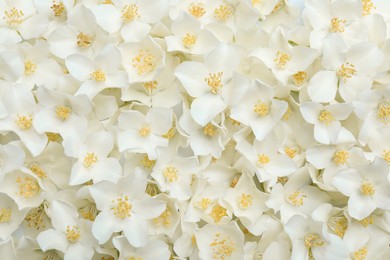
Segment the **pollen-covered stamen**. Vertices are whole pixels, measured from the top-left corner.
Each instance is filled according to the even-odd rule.
[[[130,22],[138,18],[140,18],[140,16],[138,12],[138,6],[135,4],[127,4],[129,5],[125,5],[122,9],[122,14],[121,18],[125,21],[123,22]]]
[[[336,151],[333,158],[333,162],[337,165],[339,166],[344,164],[348,161],[349,157],[349,152],[345,150],[338,150],[340,151]]]
[[[220,90],[222,87],[223,86],[222,81],[223,72],[219,72],[217,73],[209,73],[209,77],[206,77],[205,80],[210,88],[211,89],[211,93],[215,94],[219,94]]]
[[[222,207],[221,205],[217,204],[212,209],[212,210],[209,215],[213,218],[214,222],[219,223],[221,219],[225,216],[227,216],[227,212],[226,208]]]
[[[285,0],[279,0],[279,1],[274,7],[271,13],[274,13],[278,11],[284,6],[285,6]]]
[[[189,48],[190,48],[195,44],[197,40],[196,36],[188,33],[185,33],[187,34],[183,37],[182,42],[184,46],[184,47]]]
[[[44,170],[40,167],[38,163],[30,163],[28,167],[35,175],[41,179],[47,178],[47,175]]]
[[[267,164],[271,161],[270,160],[269,156],[263,153],[262,154],[258,154],[258,158],[257,162],[259,166],[262,166]]]
[[[266,103],[262,102],[259,100],[258,100],[253,107],[253,111],[260,116],[265,116],[269,114],[269,105]]]
[[[223,4],[214,10],[214,15],[217,20],[224,22],[226,21],[233,16],[235,10],[234,10],[233,6],[225,4]]]
[[[369,216],[359,221],[361,225],[362,224],[365,228],[366,227],[370,225],[374,224],[374,219],[372,215]]]
[[[30,129],[32,125],[32,121],[33,119],[31,115],[19,115],[18,113],[15,123],[21,130],[26,130]]]
[[[321,236],[315,233],[307,233],[304,237],[304,243],[305,247],[309,249],[310,248],[314,247],[323,246],[325,242],[322,240]]]
[[[204,135],[209,136],[213,136],[215,135],[217,131],[215,127],[212,123],[208,123],[207,125],[203,127],[203,131]]]
[[[384,160],[387,161],[390,165],[390,150],[384,150],[383,152],[383,156],[382,154]]]
[[[12,209],[8,208],[1,208],[0,211],[0,223],[2,223],[9,222],[12,218]]]
[[[376,8],[371,0],[362,0],[362,14],[363,16],[367,16],[367,15],[371,14],[372,10]]]
[[[345,62],[345,63],[341,65],[341,67],[337,70],[337,74],[339,78],[343,80],[344,83],[350,78],[354,75],[356,74],[356,70],[354,64],[348,63],[350,62]]]
[[[25,198],[30,198],[34,196],[39,192],[40,188],[40,187],[36,180],[30,177],[26,177],[22,178],[23,177],[17,177],[16,182],[17,183],[19,184],[19,189],[17,193],[17,195],[18,195]]]
[[[141,49],[138,53],[132,60],[132,65],[137,71],[138,75],[143,75],[152,71],[156,68],[156,58],[149,50],[145,50]]]
[[[98,3],[101,4],[109,4],[113,5],[115,4],[111,1],[113,0],[102,0]]]
[[[360,189],[361,193],[365,196],[373,196],[375,193],[375,188],[373,184],[369,181],[363,181],[361,184]]]
[[[89,75],[96,81],[99,82],[104,82],[106,79],[105,73],[100,69],[98,69],[96,70]]]
[[[344,26],[346,22],[346,20],[340,19],[337,17],[333,17],[330,22],[330,27],[329,31],[333,33],[339,33],[344,32]]]
[[[66,237],[69,242],[74,243],[78,241],[81,235],[80,232],[79,228],[76,226],[67,226],[66,231]]]
[[[143,85],[143,86],[145,90],[148,95],[152,95],[154,93],[158,86],[158,82],[156,81],[148,81],[150,82],[145,82]]]
[[[213,259],[218,259],[223,260],[228,258],[231,257],[236,250],[235,243],[229,236],[223,237],[220,233],[216,233],[212,243],[209,244],[213,253]]]
[[[285,147],[287,148],[284,148],[284,151],[286,155],[292,159],[297,155],[298,151],[296,148],[289,147]]]
[[[28,76],[33,74],[36,70],[37,69],[37,65],[30,60],[25,60],[24,65],[24,74]]]
[[[82,48],[86,48],[90,46],[92,43],[92,37],[88,35],[81,32],[77,35],[77,45]]]
[[[57,118],[58,118],[63,121],[69,119],[72,113],[72,108],[68,106],[64,105],[61,105],[56,107],[55,111]]]
[[[319,116],[318,115],[318,120],[322,123],[326,123],[324,124],[328,125],[332,122],[334,121],[334,117],[333,116],[330,112],[326,110],[322,110]]]
[[[377,108],[377,116],[380,121],[386,124],[390,122],[390,103],[388,102],[383,102],[379,104]]]
[[[358,250],[353,253],[353,260],[365,260],[367,256],[368,252],[368,250],[366,246],[362,247]]]
[[[4,15],[3,18],[9,26],[14,27],[18,26],[19,25],[23,22],[24,18],[24,14],[22,10],[19,10],[14,7],[13,6],[10,10],[6,11],[4,11]]]
[[[292,205],[296,207],[299,207],[303,205],[304,204],[304,200],[307,196],[306,194],[300,191],[294,191],[296,192],[291,193],[286,196],[286,200]]]
[[[302,86],[306,81],[307,77],[307,73],[303,71],[298,71],[298,72],[292,75],[292,79],[295,85],[298,86]]]
[[[49,142],[60,142],[62,138],[60,134],[59,133],[47,132],[45,133],[47,137]]]
[[[58,3],[54,0],[52,6],[50,8],[52,9],[54,16],[59,17],[63,15],[65,13],[66,13],[65,5],[64,5],[63,1],[58,2]]]
[[[189,6],[188,11],[191,15],[197,18],[199,18],[203,16],[206,12],[203,4],[199,3],[200,4],[197,4],[194,3]]]
[[[162,174],[165,178],[167,182],[172,183],[177,181],[178,179],[178,172],[179,172],[177,168],[173,166],[168,166],[163,170]]]
[[[43,260],[62,260],[62,257],[60,257],[57,251],[58,250],[52,249],[50,250],[48,250],[44,252]]]
[[[27,215],[26,215],[25,219],[28,223],[28,226],[37,230],[42,229],[40,228],[45,228],[44,219],[46,215],[46,214],[43,202],[41,205],[35,208],[31,209]]]
[[[94,221],[98,213],[98,211],[96,207],[96,204],[92,203],[90,203],[85,206],[79,209],[79,212],[82,217],[83,218],[92,221]]]
[[[158,217],[153,219],[153,222],[154,226],[158,227],[161,226],[169,227],[171,225],[172,221],[172,214],[171,210],[167,207],[165,211]]]
[[[288,64],[291,59],[291,56],[286,53],[279,51],[278,51],[275,58],[274,59],[275,64],[278,69],[285,69],[287,64]]]
[[[150,160],[148,157],[148,155],[144,155],[142,159],[141,160],[142,165],[146,168],[149,169],[153,168],[156,163],[156,160]]]
[[[89,168],[95,163],[96,163],[98,158],[97,158],[96,154],[92,152],[93,153],[89,153],[89,152],[85,155],[83,165],[84,163],[84,167]]]
[[[261,0],[251,0],[251,2],[253,6],[257,5],[261,3]]]
[[[128,196],[123,197],[125,198],[120,197],[115,200],[111,201],[116,204],[115,205],[115,206],[111,208],[113,211],[115,216],[116,216],[121,219],[123,219],[127,217],[129,218],[131,216],[130,212],[131,213],[132,206],[129,202]]]
[[[139,128],[138,134],[143,137],[146,137],[150,135],[151,131],[150,127],[146,126],[142,127],[140,130]]]
[[[195,203],[194,202],[194,206],[203,210],[207,209],[210,204],[211,204],[211,200],[208,198],[202,198],[201,200]]]
[[[244,193],[239,197],[238,204],[241,209],[246,209],[252,206],[253,202],[253,196],[250,194],[246,194]]]
[[[328,222],[328,226],[335,234],[341,238],[343,238],[348,227],[348,221],[346,217],[344,216],[334,216],[336,217],[331,217],[329,221]]]

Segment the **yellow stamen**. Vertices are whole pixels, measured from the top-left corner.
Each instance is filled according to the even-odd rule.
[[[348,160],[349,156],[349,152],[345,150],[338,150],[340,151],[336,151],[333,158],[333,162],[339,166],[345,164]]]
[[[47,178],[47,176],[43,169],[36,163],[31,163],[28,168],[38,177],[42,179]]]
[[[193,16],[197,18],[199,18],[203,16],[206,12],[203,4],[191,4],[188,9],[189,13]]]
[[[209,123],[207,125],[203,127],[203,131],[204,135],[209,136],[213,136],[215,135],[217,131],[213,124]]]
[[[368,181],[363,181],[361,185],[360,189],[363,195],[368,196],[373,196],[375,193],[375,189],[372,183]]]
[[[149,169],[153,168],[156,163],[156,160],[150,160],[147,155],[144,155],[141,161],[142,165],[146,168]]]
[[[286,200],[292,205],[296,207],[299,207],[303,205],[304,204],[304,200],[307,196],[307,195],[300,191],[296,191],[296,192],[291,193],[286,196]]]
[[[376,9],[376,8],[372,2],[371,0],[362,0],[362,14],[363,16],[367,16],[367,15],[371,14],[372,10],[372,9]]]
[[[336,17],[335,17],[333,18],[332,18],[330,23],[330,27],[329,31],[333,33],[339,33],[344,32],[344,26],[346,22],[346,20],[343,20]]]
[[[35,65],[31,60],[26,60],[24,63],[24,72],[26,76],[27,74],[27,76],[31,75],[36,71],[37,67],[36,63]]]
[[[150,127],[146,126],[142,127],[141,130],[140,128],[138,132],[140,136],[145,137],[149,136],[151,131]]]
[[[69,242],[74,243],[78,241],[81,235],[78,227],[76,226],[67,226],[66,231],[66,237]]]
[[[212,257],[215,259],[221,260],[230,259],[230,258],[236,250],[235,243],[234,241],[229,238],[231,237],[222,237],[220,233],[216,233],[212,243],[209,244],[213,253]]]
[[[3,18],[9,26],[14,27],[15,27],[21,24],[24,20],[24,14],[22,10],[19,10],[14,7],[12,7],[9,11],[5,11],[4,13],[4,17]]]
[[[1,208],[0,211],[0,223],[2,223],[9,222],[12,218],[12,209],[8,208]]]
[[[17,118],[17,120],[15,122],[18,127],[22,130],[26,130],[30,129],[32,125],[32,121],[33,119],[31,115],[19,115],[18,113]]]
[[[260,101],[259,99],[255,105],[254,104],[253,111],[256,113],[260,116],[267,116],[265,115],[269,114],[269,105]]]
[[[153,219],[153,222],[154,226],[163,226],[168,227],[171,225],[172,219],[171,221],[172,216],[172,213],[168,207],[167,207],[165,211],[158,217]]]
[[[72,112],[72,110],[69,106],[61,105],[56,107],[55,111],[57,118],[58,118],[63,121],[68,120]]]
[[[252,206],[253,202],[253,198],[251,194],[247,194],[243,193],[239,199],[238,204],[241,209],[246,209]]]
[[[215,205],[209,215],[211,216],[216,223],[219,223],[221,219],[225,216],[227,216],[227,212],[226,208],[222,207],[222,206],[218,204],[216,205]]]
[[[58,3],[54,0],[52,6],[50,8],[52,9],[54,16],[59,17],[63,15],[66,11],[64,3],[62,1],[58,2]]]
[[[377,109],[377,116],[380,121],[386,124],[390,122],[390,103],[388,102],[383,102],[381,103],[380,103]]]
[[[214,15],[217,20],[224,22],[226,21],[233,16],[234,12],[234,8],[230,5],[223,4],[214,10]]]
[[[274,60],[275,63],[278,69],[285,69],[285,68],[287,64],[291,59],[291,56],[286,53],[279,51],[278,51]]]
[[[97,158],[96,154],[92,152],[93,153],[87,153],[85,157],[84,158],[84,163],[83,161],[84,167],[89,168],[95,163],[97,162]]]
[[[318,120],[322,123],[326,123],[324,124],[328,125],[332,122],[334,121],[334,117],[333,116],[330,112],[326,110],[322,110],[319,116],[318,115]]]
[[[196,43],[196,39],[197,40],[195,35],[192,35],[187,33],[184,37],[183,36],[182,42],[184,46],[184,47],[189,48],[190,48]]]
[[[140,18],[140,16],[138,12],[138,6],[135,4],[127,4],[129,5],[125,5],[122,10],[122,14],[121,18],[126,22],[130,22],[136,19],[136,18]]]
[[[302,86],[306,81],[307,77],[307,73],[303,71],[300,71],[292,75],[292,77],[293,81],[296,86]]]
[[[169,166],[164,169],[162,174],[169,183],[176,182],[178,179],[178,169],[176,167],[172,166]]]
[[[366,259],[367,255],[368,252],[367,247],[363,246],[365,247],[360,248],[359,250],[354,252],[353,255],[353,260],[362,260]]]
[[[90,46],[92,43],[92,37],[88,35],[81,32],[77,36],[77,45],[82,48],[86,48]]]
[[[39,192],[40,188],[40,187],[36,180],[30,177],[24,177],[24,179],[20,178],[22,177],[17,177],[16,182],[19,183],[19,191],[17,192],[17,196],[18,195],[25,198],[30,198],[34,196]]]
[[[344,62],[346,63],[342,64],[340,68],[338,69],[337,74],[343,81],[344,83],[350,78],[354,75],[356,74],[356,70],[354,64],[348,63],[350,62]]]
[[[216,94],[218,94],[223,85],[221,79],[222,81],[223,72],[220,72],[216,73],[209,73],[209,77],[205,78],[205,80],[210,88],[211,88],[211,93]]]
[[[111,208],[113,211],[115,216],[119,217],[117,218],[123,219],[131,216],[131,212],[132,206],[129,202],[128,196],[123,197],[125,198],[120,197],[115,200],[111,201],[116,204],[115,206]]]
[[[138,75],[143,75],[148,73],[152,71],[156,68],[156,57],[148,50],[144,50],[140,49],[138,53],[132,60],[132,65],[137,71]]]
[[[264,154],[258,154],[258,158],[257,163],[258,161],[259,166],[262,166],[269,163],[270,161],[270,160],[269,156],[263,153]]]
[[[104,82],[106,79],[105,73],[100,69],[97,69],[97,70],[91,73],[90,75],[95,81],[100,82]]]

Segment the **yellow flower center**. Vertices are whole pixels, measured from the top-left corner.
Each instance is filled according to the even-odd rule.
[[[340,151],[336,151],[333,158],[333,162],[339,166],[344,164],[348,161],[349,157],[349,152],[345,150],[338,150]]]
[[[58,2],[58,3],[54,0],[52,6],[50,8],[52,9],[54,16],[59,17],[63,15],[66,11],[64,4],[62,1]]]
[[[97,162],[97,158],[96,154],[92,152],[93,153],[87,153],[85,157],[84,158],[84,163],[83,163],[86,168],[88,168],[92,166],[93,164]]]
[[[344,26],[346,22],[346,20],[339,19],[338,17],[334,17],[331,19],[330,26],[330,32],[335,33],[339,33],[344,32]]]
[[[48,141],[51,142],[57,142],[61,141],[61,135],[59,133],[47,132],[46,133],[47,138],[48,136]]]
[[[230,187],[232,188],[236,188],[234,187],[236,186],[238,182],[241,177],[241,174],[236,174],[232,179],[231,184],[230,182]]]
[[[12,218],[12,209],[8,208],[1,208],[0,211],[0,223],[9,222]]]
[[[333,217],[329,220],[328,225],[328,226],[335,234],[341,238],[343,238],[348,227],[348,221],[345,216],[341,216],[339,217]]]
[[[146,126],[142,127],[140,130],[139,128],[138,134],[143,137],[145,137],[149,136],[151,131],[150,127]]]
[[[291,56],[286,53],[279,51],[278,51],[274,60],[275,63],[278,69],[285,69],[285,68],[287,64],[291,59]]]
[[[253,111],[260,116],[266,116],[269,112],[269,105],[260,101],[259,99],[255,105],[254,104]]]
[[[332,122],[334,121],[334,117],[333,116],[329,111],[325,110],[323,110],[318,117],[318,120],[322,123],[326,123],[324,124],[328,125]]]
[[[99,3],[101,4],[109,4],[113,5],[114,3],[113,4],[112,0],[104,0]]]
[[[44,221],[44,217],[46,214],[44,208],[44,204],[41,204],[41,205],[37,207],[32,209],[26,216],[25,219],[28,223],[28,226],[37,230],[38,230],[45,227]]]
[[[156,160],[150,160],[147,155],[144,155],[141,161],[141,162],[144,167],[145,168],[149,169],[153,168],[156,163]]]
[[[25,75],[29,76],[29,75],[33,74],[36,70],[37,69],[37,65],[35,64],[30,60],[26,60],[24,63],[24,71]]]
[[[193,16],[197,18],[199,18],[203,16],[206,12],[204,7],[203,4],[191,4],[188,9],[188,12]]]
[[[31,163],[28,168],[38,177],[42,179],[47,178],[47,176],[43,169],[36,163]]]
[[[235,251],[236,251],[235,242],[228,237],[223,237],[220,233],[216,233],[212,243],[209,244],[213,253],[213,259],[217,259],[222,260],[226,259],[232,256]]]
[[[386,124],[390,122],[390,103],[388,102],[383,102],[381,103],[380,103],[377,109],[377,116],[380,121]]]
[[[39,185],[36,180],[30,177],[24,177],[24,179],[20,177],[17,177],[16,182],[17,183],[19,184],[19,191],[17,192],[17,196],[18,195],[25,198],[30,198],[34,196],[38,193],[40,189]]]
[[[116,204],[115,205],[112,209],[114,213],[114,215],[121,219],[123,219],[131,216],[130,212],[131,212],[132,205],[130,204],[128,200],[128,196],[123,197],[125,198],[120,197],[115,200],[111,201]]]
[[[270,161],[270,160],[269,156],[263,153],[264,154],[258,154],[258,158],[257,163],[258,161],[259,166],[262,166],[269,163]]]
[[[209,77],[206,77],[205,80],[210,88],[211,88],[211,93],[216,94],[218,94],[223,85],[221,79],[222,81],[223,72],[220,72],[216,73],[209,73]]]
[[[342,64],[340,68],[338,69],[337,74],[343,81],[344,82],[345,82],[354,75],[356,74],[356,70],[354,64],[352,64],[348,62]]]
[[[78,227],[76,226],[67,226],[66,231],[66,237],[69,242],[74,243],[78,241],[80,237],[80,232]]]
[[[86,48],[90,46],[92,43],[92,37],[88,35],[81,32],[77,35],[77,45],[82,48]]]
[[[32,125],[32,121],[33,119],[31,115],[19,115],[18,113],[17,118],[17,120],[15,122],[18,127],[22,130],[26,130],[30,129]]]
[[[253,202],[253,198],[251,194],[246,194],[244,193],[240,196],[238,204],[241,209],[246,209],[252,206]]]
[[[324,241],[322,240],[321,236],[315,233],[307,233],[304,237],[304,244],[306,248],[318,247],[324,245]]]
[[[137,71],[138,75],[143,75],[148,73],[154,70],[156,66],[156,58],[149,50],[145,50],[141,49],[138,53],[132,60],[132,65]]]
[[[68,120],[72,112],[72,110],[69,106],[61,105],[56,107],[55,111],[57,118],[58,118],[63,121]]]
[[[201,200],[194,204],[194,206],[203,210],[204,210],[210,205],[211,201],[209,198],[202,198]]]
[[[217,20],[224,22],[226,21],[233,16],[234,12],[234,8],[230,5],[223,4],[214,10],[214,15]]]
[[[157,81],[148,81],[150,82],[145,82],[143,85],[144,88],[147,94],[152,95],[155,91],[157,89],[158,83]]]
[[[190,48],[196,43],[197,39],[195,35],[192,35],[188,33],[185,33],[187,34],[183,37],[182,42],[184,46],[184,47],[189,48]]]
[[[383,159],[386,160],[390,165],[390,150],[384,150],[383,153]]]
[[[210,215],[216,223],[219,223],[221,219],[225,216],[227,216],[227,212],[226,208],[222,207],[222,206],[218,204],[216,205],[215,205],[210,213]]]
[[[360,189],[363,195],[368,196],[373,196],[375,194],[375,190],[374,186],[371,182],[367,181],[363,181],[360,187]]]
[[[253,6],[257,5],[261,3],[261,0],[251,0],[251,2]]]
[[[94,221],[98,213],[98,211],[95,204],[93,203],[89,203],[89,204],[85,206],[79,210],[80,214],[82,217],[83,218],[92,221]]]
[[[284,151],[286,155],[292,159],[296,156],[298,151],[296,150],[298,149],[292,148],[287,147],[283,149],[285,150]]]
[[[291,193],[286,196],[286,200],[292,205],[296,207],[299,207],[303,205],[304,204],[304,200],[307,196],[307,195],[300,191],[296,191],[292,193]]]
[[[360,248],[359,250],[354,252],[353,255],[353,260],[362,260],[366,259],[366,258],[368,251],[367,247],[363,246],[365,247]]]
[[[172,214],[168,207],[159,217],[153,219],[153,224],[156,226],[162,226],[169,227],[171,224],[172,219],[171,221]]]
[[[97,69],[97,70],[91,73],[90,75],[95,81],[100,82],[104,82],[106,79],[105,73],[100,69]]]
[[[172,166],[169,166],[164,169],[162,174],[169,183],[176,182],[178,179],[178,170],[177,168]]]
[[[371,14],[372,9],[376,9],[376,8],[372,2],[371,0],[362,0],[362,14],[363,16],[367,16],[367,15]]]
[[[213,124],[209,123],[207,125],[203,127],[203,131],[204,135],[209,136],[214,136],[216,134],[216,130]]]
[[[359,221],[359,223],[363,225],[365,227],[369,226],[370,225],[374,224],[374,220],[373,215],[372,217],[371,215]]]
[[[307,77],[307,73],[303,71],[300,71],[292,75],[292,77],[293,81],[296,86],[302,86],[306,81]]]
[[[176,134],[176,130],[175,125],[174,123],[173,126],[169,129],[167,133],[161,136],[169,140],[173,138]]]
[[[22,10],[19,10],[14,7],[13,7],[9,10],[4,12],[4,16],[3,18],[9,26],[14,27],[15,27],[21,24],[23,21],[24,14]]]
[[[129,5],[125,5],[122,10],[122,14],[121,18],[126,22],[130,22],[140,17],[139,13],[138,12],[138,6],[135,4],[127,4]]]

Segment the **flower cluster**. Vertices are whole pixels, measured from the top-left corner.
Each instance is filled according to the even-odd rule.
[[[39,0],[0,0],[0,251],[3,259],[89,260],[94,259],[153,260],[183,259],[256,260],[260,259],[295,260],[316,259],[353,260],[390,259],[390,1],[380,0]]]

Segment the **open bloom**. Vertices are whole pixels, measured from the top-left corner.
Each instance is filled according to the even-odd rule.
[[[135,247],[130,244],[127,240],[125,236],[118,236],[113,239],[113,245],[117,248],[119,252],[119,256],[118,260],[136,259],[151,260],[159,259],[164,260],[169,260],[171,256],[171,253],[167,244],[161,240],[157,239],[149,241],[145,246],[141,247]]]
[[[14,200],[5,194],[0,193],[0,239],[4,241],[8,239],[11,235],[19,226],[22,222],[27,212],[28,209],[20,210]]]

